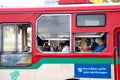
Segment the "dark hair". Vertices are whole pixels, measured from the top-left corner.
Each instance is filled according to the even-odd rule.
[[[65,41],[66,45],[70,46],[69,45],[69,41]]]
[[[50,46],[46,43],[44,47],[43,46],[43,51],[50,51]]]
[[[91,42],[91,39],[89,38],[86,39],[87,42]]]

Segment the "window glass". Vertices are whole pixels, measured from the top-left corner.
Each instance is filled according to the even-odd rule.
[[[79,52],[77,53],[81,52],[85,53],[94,52],[100,53],[106,48],[107,44],[106,45],[107,41],[106,43],[107,40],[106,33],[76,33],[75,36],[75,52]]]
[[[66,52],[70,52],[69,47],[68,47],[70,43],[70,14],[45,14],[41,15],[37,21],[37,45],[38,43],[37,47],[41,50],[39,51],[46,52],[62,52],[63,47],[60,44],[63,42],[65,42],[65,45],[67,45],[66,50],[67,48]],[[49,49],[44,49],[44,48],[48,48]]]
[[[0,29],[1,33],[0,34],[0,40],[1,38],[0,44],[1,42],[0,47],[0,65],[3,66],[27,66],[31,65],[32,61],[31,56],[32,58],[31,53],[31,46],[32,48],[31,43],[32,39],[31,35],[32,37],[31,32],[32,30],[30,29],[32,29],[30,24],[27,23],[25,24],[26,23],[22,24],[7,23],[5,24],[1,24]]]
[[[53,14],[50,15],[48,14],[49,15],[45,14],[47,15],[43,15],[38,19],[37,23],[38,29],[38,34],[42,35],[41,36],[41,37],[46,38],[56,38],[69,37],[70,27],[70,15],[61,15],[55,14],[57,15]]]
[[[15,25],[3,25],[3,51],[15,51],[16,47],[16,37],[15,39],[16,36]]]
[[[92,14],[80,14],[78,15],[77,16],[77,26],[84,26],[82,27],[87,26],[92,26],[90,27],[95,26],[105,26],[105,15],[103,14],[94,14],[96,15]]]
[[[6,55],[1,55],[1,62],[2,66],[29,66],[31,63],[31,54],[4,54]]]

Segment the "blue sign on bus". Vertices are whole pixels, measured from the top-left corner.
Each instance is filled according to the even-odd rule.
[[[74,67],[74,72],[75,70],[74,75],[76,77],[89,78],[111,78],[111,65],[107,64],[75,64]]]

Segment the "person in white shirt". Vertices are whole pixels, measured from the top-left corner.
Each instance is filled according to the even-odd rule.
[[[66,52],[64,53],[69,52],[70,52],[70,47],[69,49],[68,42],[66,41],[61,41],[60,46],[61,44],[62,50],[62,52]]]

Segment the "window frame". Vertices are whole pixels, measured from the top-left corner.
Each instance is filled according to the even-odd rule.
[[[71,41],[72,37],[71,39],[72,35],[72,29],[71,31],[72,25],[71,27],[72,21],[71,23],[72,17],[71,18],[72,15],[68,13],[69,14],[64,13],[66,14],[56,13],[58,14],[54,13],[49,14],[45,13],[43,14],[42,14],[37,18],[36,23],[36,27],[37,25],[36,29],[36,45],[37,49],[42,53],[40,54],[52,54],[50,53],[55,54],[53,53],[64,54],[64,53],[67,54],[64,52],[50,52],[42,51],[42,50],[38,48],[38,44],[37,43],[38,43],[37,39],[38,35],[42,40],[49,40],[47,41],[51,40],[55,40],[57,41],[64,40],[68,40],[69,42],[70,51],[66,53],[71,53],[72,49],[71,51],[71,47],[72,39]],[[70,25],[69,23],[69,38],[48,38],[44,39],[41,35],[38,34],[38,23],[37,23],[39,19],[43,16],[45,16],[45,15],[49,16],[54,15],[52,16],[60,15],[68,15],[70,20],[69,21]]]
[[[101,33],[101,35],[91,36],[88,35],[88,36],[84,36],[83,34],[82,36],[76,37],[75,34],[78,34],[78,33],[76,33],[74,34],[74,43],[75,43],[74,45],[74,52],[75,54],[96,54],[97,53],[97,54],[102,54],[105,51],[108,45],[108,41],[107,40],[108,40],[108,33],[107,32],[100,32]],[[102,52],[89,51],[88,52],[86,51],[84,52],[83,50],[82,52],[78,52],[78,51],[77,52],[75,48],[76,48],[76,43],[75,43],[76,42],[76,38],[98,38],[98,37],[102,37],[105,36],[106,40],[105,42],[106,43],[106,46],[105,49],[102,50]],[[84,33],[88,33],[89,35],[90,33],[87,32],[84,32]],[[93,33],[99,33],[99,32],[93,32]],[[79,32],[82,33],[82,32]],[[92,32],[91,33],[92,33]]]
[[[29,24],[31,28],[32,31],[32,24],[27,22],[22,22],[20,23],[1,23],[0,26],[0,34],[1,42],[0,40],[1,45],[0,45],[0,67],[28,67],[32,65],[32,51],[28,52],[22,52],[24,51],[19,52],[18,49],[18,26],[16,25],[25,24]],[[3,34],[4,30],[4,26],[6,26],[7,24],[7,26],[11,25],[9,26],[14,25],[12,27],[16,28],[15,29],[15,50],[11,51],[5,51],[3,48],[4,44],[3,43],[4,39],[3,41],[4,33]],[[22,63],[22,61],[20,64],[16,65],[3,65],[5,64],[1,61],[5,61],[3,60],[1,60],[2,59],[4,58],[4,56],[10,57],[11,55],[11,57],[14,56],[12,57],[16,56],[20,57],[18,56],[24,56],[21,58],[29,58],[30,59],[30,63],[21,65]],[[32,37],[31,39],[31,44],[32,42]],[[25,56],[23,55],[27,55],[27,57]],[[23,59],[23,63],[25,62]]]

